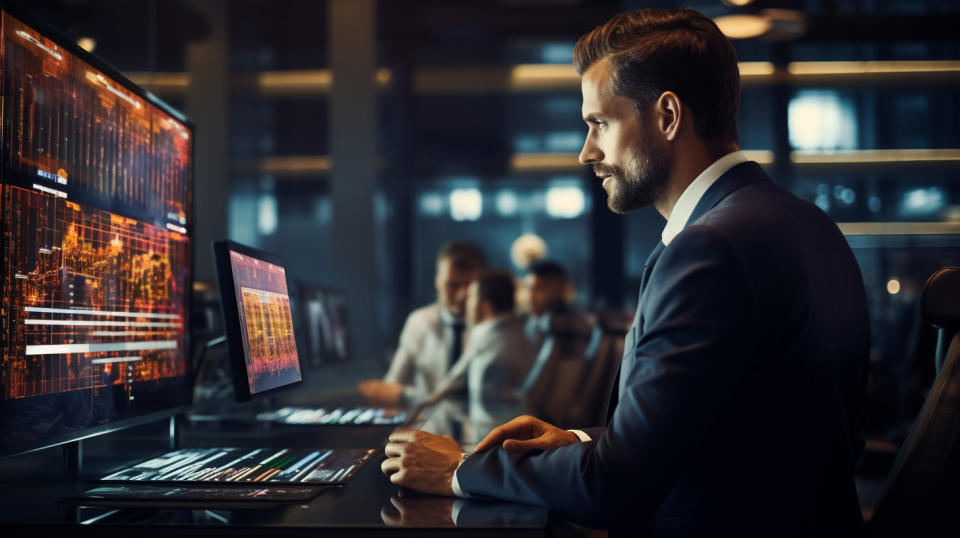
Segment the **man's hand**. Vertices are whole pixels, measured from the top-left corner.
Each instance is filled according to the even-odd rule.
[[[395,406],[400,403],[403,393],[404,387],[402,384],[387,382],[375,379],[360,382],[357,388],[361,395],[371,402],[377,405],[388,406]]]
[[[436,495],[453,495],[452,478],[459,465],[462,452],[458,444],[449,436],[439,436],[421,431],[405,429],[398,429],[389,435],[389,441],[385,448],[386,460],[381,464],[381,468],[393,484]]]
[[[571,432],[557,427],[529,415],[525,415],[517,418],[492,430],[476,447],[476,452],[483,452],[495,447],[501,443],[505,451],[512,453],[518,453],[533,450],[544,450],[579,442],[579,438]]]

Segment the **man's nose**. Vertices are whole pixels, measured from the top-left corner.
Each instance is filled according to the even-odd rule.
[[[578,159],[581,164],[586,165],[594,164],[603,160],[603,154],[594,142],[592,136],[588,135],[588,136],[579,155]]]

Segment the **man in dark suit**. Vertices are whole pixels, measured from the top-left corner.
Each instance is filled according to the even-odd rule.
[[[737,150],[736,117],[739,100],[739,75],[734,50],[712,21],[691,9],[669,9],[620,14],[579,40],[573,58],[582,77],[583,115],[589,129],[580,160],[601,177],[611,210],[622,213],[651,203],[667,220],[661,242],[650,256],[643,273],[638,307],[610,399],[604,426],[583,431],[565,431],[530,417],[521,417],[496,429],[468,456],[450,439],[408,430],[393,433],[382,468],[396,484],[437,494],[489,497],[544,505],[587,525],[658,536],[759,536],[829,535],[855,533],[861,524],[853,467],[862,446],[858,438],[868,350],[868,325],[865,293],[859,269],[841,232],[823,212],[774,184],[761,168]]]

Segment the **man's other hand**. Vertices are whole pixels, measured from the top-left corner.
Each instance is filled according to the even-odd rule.
[[[403,393],[404,387],[402,384],[387,382],[380,380],[374,379],[360,382],[357,388],[361,395],[369,401],[376,405],[389,406],[395,406],[400,403]]]
[[[483,452],[502,444],[504,450],[511,453],[518,453],[533,450],[544,450],[579,442],[579,438],[575,434],[528,415],[524,415],[517,418],[492,430],[476,447],[476,452]]]
[[[389,441],[385,447],[386,460],[381,464],[381,468],[393,484],[436,495],[453,495],[452,478],[459,465],[462,451],[456,441],[448,436],[439,436],[418,430],[398,429],[389,435]]]

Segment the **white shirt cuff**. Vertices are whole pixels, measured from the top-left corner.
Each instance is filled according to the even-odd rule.
[[[451,488],[455,496],[463,498],[467,497],[460,487],[459,482],[457,476],[457,472],[465,459],[462,456],[457,468],[454,472],[451,482]]]
[[[466,501],[461,498],[454,499],[451,509],[451,519],[456,526],[458,517],[461,510]]]
[[[580,442],[587,442],[592,440],[585,432],[581,430],[571,429],[572,430],[567,430],[577,436]]]

